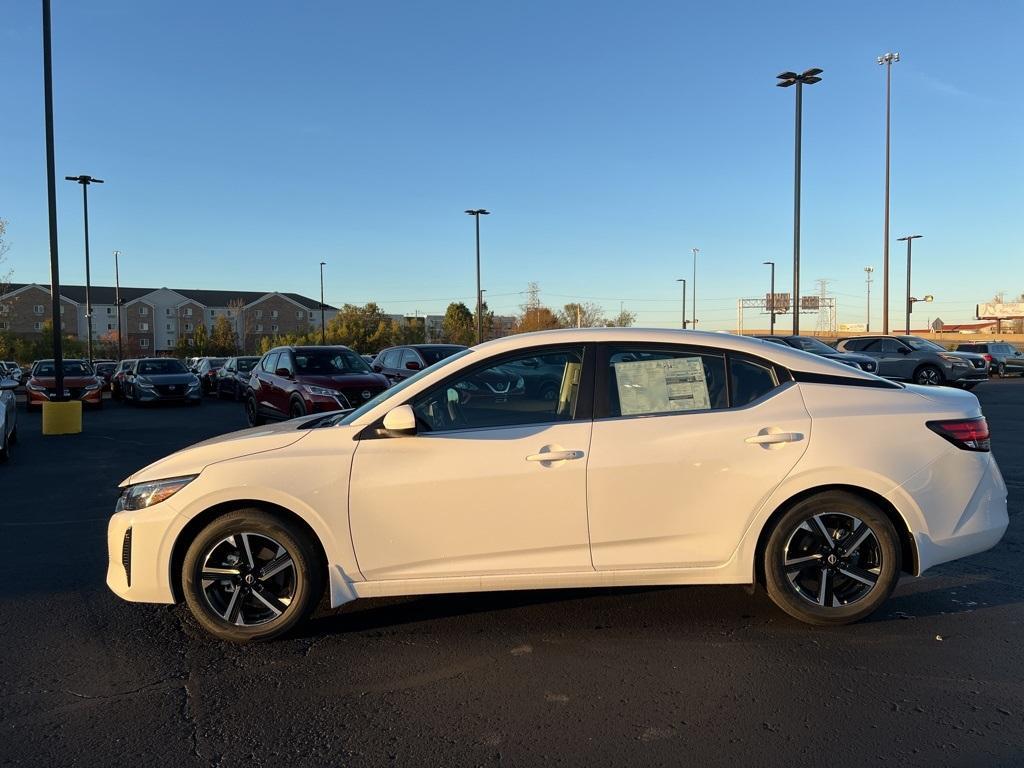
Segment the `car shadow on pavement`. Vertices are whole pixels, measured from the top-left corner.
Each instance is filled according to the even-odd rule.
[[[1024,603],[1024,586],[1001,580],[990,573],[972,571],[946,575],[940,574],[920,579],[904,579],[890,598],[873,614],[863,621],[873,623],[962,614],[1010,605]]]

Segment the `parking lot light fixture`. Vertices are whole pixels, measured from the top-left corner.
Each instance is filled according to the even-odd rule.
[[[325,326],[325,314],[324,291],[324,267],[327,263],[321,260],[320,265],[320,296],[321,330],[321,344],[326,345]]]
[[[769,309],[770,315],[770,335],[774,335],[775,319],[775,261],[765,261],[762,265],[769,265],[771,270],[769,299],[770,305]]]
[[[476,343],[479,344],[482,340],[482,317],[481,294],[480,244],[480,216],[491,214],[485,209],[466,209],[465,214],[475,217],[476,251],[476,321],[477,319]]]
[[[675,281],[682,283],[682,311],[681,315],[682,323],[682,329],[686,330],[687,326],[686,309],[687,280],[684,278],[679,278]]]
[[[113,250],[115,265],[115,299],[116,311],[117,333],[118,357],[118,361],[123,360],[122,337],[121,308],[122,303],[119,290],[119,260],[120,250]]]
[[[906,242],[907,246],[907,270],[906,277],[905,334],[910,335],[910,316],[912,312],[911,287],[912,255],[912,241],[923,237],[919,233],[898,238],[899,242]]]
[[[89,239],[88,188],[91,183],[102,184],[103,180],[87,175],[65,176],[66,180],[78,183],[82,186],[83,198],[83,208],[85,255],[85,271],[86,283],[85,287],[87,331],[87,352],[89,361],[91,366],[93,359],[93,335],[91,294]]]
[[[890,53],[877,57],[877,63],[881,66],[886,66],[886,98],[885,121],[885,165],[884,198],[883,249],[883,295],[882,299],[883,307],[883,313],[882,334],[889,334],[889,223],[890,201],[890,178],[891,96],[891,65],[900,60],[900,53]]]
[[[820,74],[824,71],[819,68],[811,68],[800,74],[790,71],[780,72],[776,86],[784,88],[796,85],[795,147],[794,198],[794,235],[793,258],[793,335],[799,335],[800,287],[800,222],[802,114],[802,86],[815,84],[821,81]]]

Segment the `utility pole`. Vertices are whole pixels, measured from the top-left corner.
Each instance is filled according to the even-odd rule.
[[[871,304],[871,296],[872,274],[875,268],[871,266],[865,266],[864,271],[866,274],[867,302],[866,313],[866,332],[870,332]]]
[[[78,183],[82,186],[83,200],[85,255],[86,297],[87,343],[87,352],[90,365],[93,361],[93,341],[90,270],[89,236],[88,193],[88,186],[93,183],[102,184],[103,180],[86,175],[66,176],[66,180]]]
[[[696,318],[696,278],[697,258],[699,251],[697,247],[692,248],[693,258],[693,276],[691,285],[692,295],[692,316],[691,327],[696,330],[697,319]]]
[[[123,360],[122,347],[121,301],[119,290],[119,256],[120,252],[114,249],[113,253],[115,262],[115,299],[116,311],[117,333],[118,357],[118,361]]]
[[[476,339],[476,343],[480,344],[482,340],[482,317],[481,294],[480,251],[480,216],[490,214],[490,212],[484,209],[469,209],[464,212],[475,218],[476,245],[476,283],[477,291],[476,322],[477,328]]]
[[[683,278],[678,278],[676,282],[682,283],[682,297],[681,326],[683,330],[686,330],[687,326],[686,308],[687,288],[687,280]]]
[[[64,380],[61,319],[60,312],[61,303],[60,292],[55,172],[52,77],[51,26],[51,13],[50,0],[42,0],[42,18],[45,134],[49,238],[51,277],[52,332],[55,384],[54,398],[58,401],[64,401]]]
[[[321,321],[321,344],[326,346],[325,325],[325,314],[324,291],[324,267],[327,263],[321,260],[320,265],[320,299]]]
[[[912,310],[911,283],[912,240],[921,238],[921,235],[917,234],[898,238],[898,241],[906,241],[907,247],[906,295],[905,312],[905,334],[910,336],[910,317]]]
[[[775,319],[775,261],[765,261],[762,265],[769,265],[771,270],[769,299],[770,305],[769,309],[770,315],[770,335],[774,335]]]
[[[890,119],[891,105],[891,65],[900,60],[900,53],[887,53],[877,58],[877,64],[886,66],[886,101],[885,124],[885,174],[884,199],[883,254],[883,334],[889,334],[889,224],[890,202],[890,155],[891,123]]]
[[[776,85],[780,87],[789,87],[796,84],[795,149],[794,188],[794,235],[793,258],[793,335],[799,335],[800,289],[800,224],[801,202],[801,166],[802,144],[802,88],[804,84],[811,85],[821,81],[820,74],[824,71],[819,68],[811,68],[800,74],[790,71],[779,73]]]

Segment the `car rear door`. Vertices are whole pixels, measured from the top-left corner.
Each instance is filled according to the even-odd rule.
[[[598,356],[595,414],[587,481],[588,510],[593,564],[599,570],[719,566],[730,559],[755,513],[801,458],[808,444],[812,424],[798,389],[785,372],[764,361],[718,350],[671,345],[603,345]]]
[[[278,416],[279,414],[274,404],[274,373],[280,353],[276,352],[270,352],[264,357],[254,370],[254,374],[250,380],[253,385],[253,396],[256,401],[257,408],[260,413]]]

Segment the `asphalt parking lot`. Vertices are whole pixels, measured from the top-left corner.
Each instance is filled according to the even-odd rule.
[[[120,480],[139,467],[194,441],[245,426],[241,405],[211,401],[198,408],[133,408],[109,402],[102,412],[86,412],[81,436],[42,438],[39,415],[18,412],[21,440],[9,464],[0,467],[0,572],[5,589],[0,597],[0,763],[15,765],[346,765],[869,765],[1002,766],[1024,763],[1024,573],[1024,379],[992,380],[976,389],[993,431],[994,449],[1010,490],[1011,528],[997,549],[905,581],[881,611],[865,623],[836,629],[807,628],[779,612],[764,595],[723,587],[543,591],[367,600],[319,616],[295,637],[241,648],[207,640],[183,607],[128,605],[106,591],[105,529]]]

